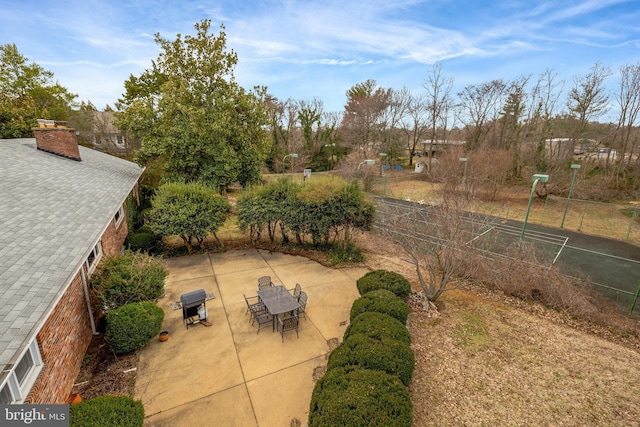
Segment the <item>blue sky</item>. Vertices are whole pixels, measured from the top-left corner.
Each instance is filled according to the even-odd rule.
[[[225,25],[229,47],[238,53],[239,61],[235,74],[239,83],[247,88],[263,84],[279,99],[309,100],[316,97],[324,102],[326,111],[342,111],[346,100],[345,91],[355,84],[374,78],[383,87],[421,91],[431,66],[440,63],[445,74],[454,79],[454,90],[499,78],[508,80],[531,74],[535,77],[549,67],[570,85],[574,76],[583,75],[598,61],[615,71],[608,83],[612,91],[616,88],[618,67],[640,61],[640,0],[503,0],[401,0],[335,1],[251,0],[243,1],[143,0],[113,1],[73,0],[69,1],[3,0],[0,4],[0,44],[15,43],[23,55],[54,73],[59,83],[84,100],[91,100],[100,110],[107,104],[113,105],[123,92],[123,84],[130,74],[139,75],[160,52],[152,37],[158,32],[165,38],[173,40],[177,34],[194,34],[193,24],[204,18],[212,19],[212,29],[217,32],[221,23]]]

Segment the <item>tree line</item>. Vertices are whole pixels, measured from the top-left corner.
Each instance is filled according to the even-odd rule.
[[[408,165],[414,164],[415,156],[427,155],[423,161],[431,174],[434,164],[434,156],[443,141],[464,141],[465,153],[493,153],[501,159],[504,179],[516,182],[527,179],[530,171],[553,173],[566,169],[570,157],[557,155],[558,147],[546,142],[553,138],[566,138],[571,153],[575,145],[608,148],[606,161],[598,162],[583,172],[609,179],[611,185],[638,190],[638,114],[640,110],[640,63],[623,65],[616,76],[618,90],[609,94],[606,84],[615,74],[605,65],[596,62],[587,73],[564,82],[553,69],[509,80],[499,79],[471,84],[454,94],[454,79],[445,73],[442,64],[436,64],[427,71],[422,91],[381,87],[371,79],[356,84],[346,91],[344,112],[326,112],[322,100],[280,100],[270,95],[266,87],[243,88],[233,78],[238,55],[228,47],[223,25],[218,34],[211,34],[210,21],[204,20],[195,25],[196,34],[167,39],[156,33],[155,40],[162,50],[157,59],[138,76],[131,75],[124,83],[125,90],[116,104],[115,125],[135,149],[135,161],[174,180],[206,182],[223,193],[228,185],[238,181],[245,186],[258,182],[261,170],[282,171],[292,152],[298,156],[290,167],[295,170],[305,167],[318,171],[334,169],[351,158],[351,164],[386,152],[388,161],[398,161],[408,155]],[[36,118],[68,120],[78,127],[97,127],[93,106],[90,101],[78,103],[75,95],[53,80],[53,74],[25,58],[12,43],[0,47],[0,138],[29,137]],[[599,122],[607,113],[612,120],[606,123]]]

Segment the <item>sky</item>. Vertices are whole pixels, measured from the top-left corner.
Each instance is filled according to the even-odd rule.
[[[195,35],[194,24],[206,18],[212,20],[211,31],[217,34],[224,24],[229,48],[237,52],[236,80],[248,90],[259,84],[280,100],[323,100],[325,111],[342,111],[346,102],[346,91],[355,84],[373,79],[382,87],[421,92],[433,65],[441,65],[443,74],[454,81],[454,95],[466,86],[498,79],[512,80],[522,76],[536,77],[547,69],[553,70],[569,89],[576,77],[586,75],[597,61],[615,73],[606,82],[612,94],[617,87],[619,66],[640,63],[640,0],[370,0],[366,1],[342,0],[308,1],[238,0],[110,0],[0,0],[0,45],[14,43],[22,55],[53,73],[56,80],[82,101],[90,101],[99,109],[113,105],[124,92],[124,82],[130,75],[139,76],[161,52],[153,38],[157,32],[165,39],[174,40],[177,34]]]

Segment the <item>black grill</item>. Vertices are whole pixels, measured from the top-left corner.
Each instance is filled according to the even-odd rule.
[[[190,325],[191,326],[200,322],[198,314],[198,310],[201,304],[206,311],[206,292],[202,289],[194,291],[182,295],[180,299],[183,312],[183,320],[188,330]]]

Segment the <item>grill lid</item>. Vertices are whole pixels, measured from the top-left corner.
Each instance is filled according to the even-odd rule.
[[[198,290],[194,291],[181,295],[181,303],[184,308],[188,308],[196,306],[205,303],[206,299],[206,293],[203,289]]]

